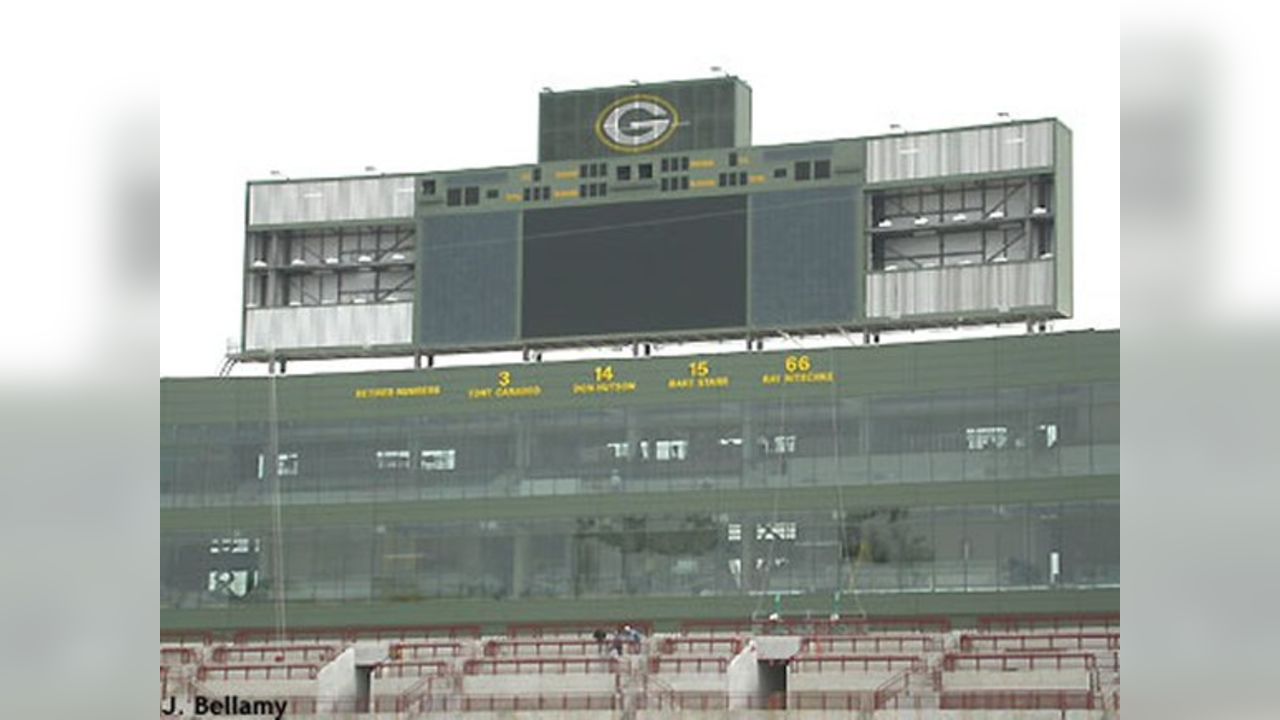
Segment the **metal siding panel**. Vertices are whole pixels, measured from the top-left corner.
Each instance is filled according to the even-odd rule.
[[[389,177],[385,178],[367,178],[263,184],[250,186],[250,225],[377,219],[412,217],[414,213],[414,177]]]
[[[246,313],[246,350],[294,349],[332,347],[354,347],[407,344],[411,342],[412,310],[411,302],[362,306],[352,305],[317,307],[252,309]]]
[[[935,314],[985,312],[1005,312],[1024,308],[1052,306],[1054,302],[1054,263],[1050,260],[1029,262],[945,267],[913,271],[874,273],[868,277],[866,298],[868,317],[892,319]]]
[[[1018,170],[1052,165],[1053,125],[1050,121],[1036,122],[872,139],[867,142],[866,158],[868,182],[890,182],[953,175],[964,175]]]

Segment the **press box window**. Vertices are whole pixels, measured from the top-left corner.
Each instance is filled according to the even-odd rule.
[[[735,152],[733,152],[728,155],[728,165],[731,167],[735,167],[738,163],[738,154]]]
[[[831,165],[830,160],[818,160],[814,162],[814,179],[826,179],[831,177]]]
[[[420,457],[420,469],[428,471],[450,471],[456,468],[456,449],[434,449],[432,450],[422,450]]]
[[[797,161],[794,165],[794,180],[799,181],[806,181],[810,179],[811,175],[811,161]]]
[[[475,186],[465,188],[464,196],[464,204],[469,206],[478,204],[479,200],[479,188]]]
[[[670,163],[669,159],[665,157],[661,159],[660,167],[660,171],[664,173],[669,171],[670,167]]]
[[[280,453],[277,460],[277,471],[280,476],[294,476],[298,475],[299,465],[299,454],[296,452]],[[259,453],[258,458],[258,479],[266,479],[266,466],[265,455]]]
[[[638,165],[638,177],[641,179],[651,179],[653,176],[653,168],[652,163],[643,163]]]
[[[617,166],[616,169],[617,180],[622,181],[627,181],[631,179],[631,166]]]
[[[787,168],[776,168],[773,172],[773,178],[787,178]]]
[[[425,180],[422,185],[424,195],[435,195],[436,191],[436,180]]]
[[[541,182],[541,168],[534,168],[532,171],[532,182]]]
[[[375,463],[378,470],[388,470],[409,469],[411,466],[410,454],[409,450],[381,450],[375,452]]]
[[[486,199],[494,199],[498,198],[499,192],[497,189],[487,189],[486,192]]]
[[[447,206],[457,206],[462,204],[462,191],[458,188],[450,188],[447,192]]]

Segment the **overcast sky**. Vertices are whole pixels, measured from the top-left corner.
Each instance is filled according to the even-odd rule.
[[[1075,319],[1055,323],[1055,329],[1119,327],[1119,85],[1115,23],[1056,5],[1028,4],[833,4],[660,3],[627,4],[544,2],[515,4],[434,3],[413,5],[351,4],[347,12],[329,12],[311,4],[252,4],[246,12],[191,13],[179,20],[169,53],[162,122],[161,373],[166,376],[215,374],[230,338],[239,338],[245,182],[279,169],[289,176],[359,174],[367,164],[387,172],[461,169],[534,162],[539,88],[571,89],[708,76],[719,65],[753,87],[753,144],[763,145],[885,133],[893,122],[911,130],[991,122],[1001,110],[1017,118],[1057,116],[1074,132]]]

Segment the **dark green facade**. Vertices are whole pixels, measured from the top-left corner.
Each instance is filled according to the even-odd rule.
[[[811,350],[267,378],[162,380],[161,628],[235,629],[275,624],[275,593],[283,587],[289,626],[360,625],[578,619],[675,621],[699,617],[737,617],[781,606],[784,613],[948,614],[959,619],[1001,612],[1118,611],[1119,602],[1119,332],[1104,331]]]

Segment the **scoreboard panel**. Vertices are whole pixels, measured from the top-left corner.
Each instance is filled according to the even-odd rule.
[[[1072,306],[1071,133],[1054,118],[775,146],[728,144],[749,142],[749,87],[734,78],[712,80],[544,94],[541,162],[516,166],[381,176],[252,182],[247,187],[242,359],[417,354],[794,333],[883,330],[1069,318]]]
[[[746,327],[746,198],[739,195],[697,199],[656,201],[625,204],[531,210],[524,214],[521,336],[527,339],[565,338],[610,335],[659,334],[671,331]]]

